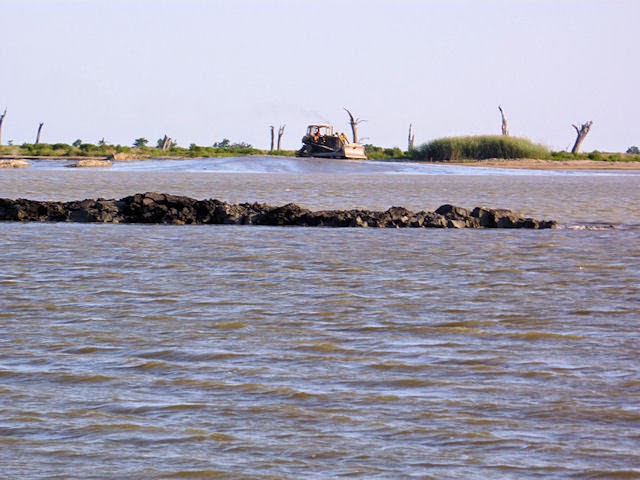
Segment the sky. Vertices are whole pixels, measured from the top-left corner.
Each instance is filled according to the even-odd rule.
[[[639,52],[640,0],[40,0],[0,0],[0,113],[7,108],[2,134],[3,144],[33,142],[39,122],[43,122],[42,143],[99,142],[128,145],[141,136],[153,143],[167,133],[181,146],[210,145],[225,138],[263,148],[269,147],[269,126],[286,125],[282,148],[297,149],[308,123],[332,123],[339,131],[350,131],[345,107],[363,121],[359,126],[361,142],[406,149],[409,124],[413,124],[417,145],[445,136],[500,134],[499,104],[504,108],[512,135],[525,137],[556,150],[570,149],[577,134],[571,125],[593,121],[593,126],[582,147],[583,151],[623,151],[640,143],[640,58]]]

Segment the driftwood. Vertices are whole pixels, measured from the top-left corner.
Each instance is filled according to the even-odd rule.
[[[585,138],[589,132],[593,123],[592,121],[588,121],[580,126],[580,128],[574,124],[572,124],[577,133],[577,137],[575,141],[574,145],[571,151],[571,153],[575,154],[579,152],[581,146]]]
[[[509,130],[507,121],[503,110],[501,106],[498,106],[501,116],[501,127],[502,135],[505,136],[509,136]]]

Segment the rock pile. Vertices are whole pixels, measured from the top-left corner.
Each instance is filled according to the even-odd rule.
[[[198,200],[184,196],[150,192],[140,193],[117,200],[100,198],[66,202],[42,201],[23,199],[0,199],[0,221],[81,222],[163,224],[223,224],[293,226],[412,228],[527,228],[532,229],[555,228],[559,225],[554,220],[534,220],[508,210],[478,207],[472,210],[445,204],[433,212],[422,211],[414,212],[402,207],[392,207],[385,211],[359,210],[334,210],[312,211],[293,203],[282,206],[273,206],[261,203],[248,203],[234,204],[214,199]]]
[[[78,168],[89,167],[93,168],[98,167],[108,167],[112,166],[112,162],[110,160],[96,159],[80,159],[73,163],[66,166],[69,167],[73,167]]]
[[[22,168],[29,167],[30,163],[25,160],[19,159],[0,159],[0,168]]]

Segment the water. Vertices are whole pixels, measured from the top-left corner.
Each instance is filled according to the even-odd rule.
[[[0,172],[0,196],[51,199],[115,197],[151,190],[233,201],[298,202],[311,208],[387,208],[392,205],[431,209],[443,203],[513,208],[533,216],[558,219],[564,228],[550,231],[511,231],[331,229],[225,226],[170,226],[0,223],[0,320],[0,466],[6,478],[422,478],[640,478],[640,375],[637,364],[640,345],[640,174],[622,173],[476,171],[369,162],[341,165],[340,173],[331,173],[327,164],[246,159],[233,172],[227,159],[197,165],[138,162],[109,170],[77,170],[39,164],[30,169]]]

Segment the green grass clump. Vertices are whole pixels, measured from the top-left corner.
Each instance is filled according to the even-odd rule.
[[[413,153],[413,157],[418,160],[440,162],[487,159],[497,158],[502,159],[527,158],[539,158],[544,159],[549,157],[550,153],[546,147],[534,143],[527,139],[523,138],[495,135],[480,136],[449,137],[434,140],[417,148]]]
[[[569,152],[563,151],[553,152],[549,155],[551,160],[590,160],[606,162],[640,162],[640,154],[634,154],[615,152],[600,152],[596,150],[589,153],[578,153],[574,154]]]
[[[368,160],[399,160],[407,158],[406,154],[398,147],[388,148],[377,146],[370,144],[366,144],[365,149]]]

